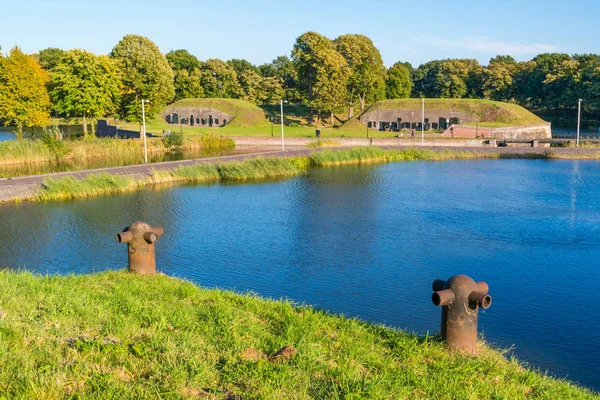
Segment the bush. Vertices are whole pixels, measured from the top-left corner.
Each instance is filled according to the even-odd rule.
[[[56,157],[57,161],[65,157],[69,151],[66,147],[63,141],[63,135],[61,130],[56,126],[53,126],[44,128],[41,140],[53,155]]]
[[[174,148],[182,146],[184,143],[184,138],[182,133],[173,132],[169,135],[167,135],[163,137],[163,143],[166,148]]]

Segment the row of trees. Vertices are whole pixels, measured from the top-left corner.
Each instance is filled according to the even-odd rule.
[[[398,62],[388,69],[384,66],[380,53],[368,37],[361,35],[343,35],[332,40],[315,32],[307,32],[296,39],[290,57],[281,56],[269,63],[257,66],[243,59],[201,61],[185,50],[175,50],[163,55],[155,44],[147,38],[128,34],[120,40],[108,56],[98,55],[82,50],[45,49],[32,56],[24,54],[17,48],[0,57],[0,119],[17,126],[18,135],[25,126],[42,126],[48,124],[50,108],[59,115],[81,117],[87,132],[87,120],[109,115],[132,121],[141,121],[141,99],[151,100],[147,112],[150,117],[155,116],[166,104],[183,98],[200,97],[242,98],[258,104],[272,103],[282,99],[308,105],[312,114],[331,113],[346,107],[351,117],[356,107],[364,108],[365,104],[387,98],[421,97],[438,98],[483,98],[518,103],[527,107],[568,111],[576,106],[578,98],[584,98],[587,111],[600,110],[600,55],[541,54],[529,61],[519,62],[509,56],[496,56],[485,67],[472,59],[434,60],[414,68],[408,63]]]

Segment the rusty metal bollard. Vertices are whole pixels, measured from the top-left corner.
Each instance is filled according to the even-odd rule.
[[[489,288],[486,282],[475,282],[469,277],[465,275],[455,275],[447,281],[439,280],[434,281],[432,287],[434,291],[432,298],[433,304],[442,307],[441,335],[449,347],[473,354],[477,352],[476,346],[477,336],[478,308],[488,309],[493,299],[488,294]]]
[[[154,244],[164,232],[163,227],[153,227],[146,223],[137,221],[129,227],[125,228],[123,232],[116,235],[118,243],[128,242],[128,250],[129,270],[134,273],[151,275],[156,273],[156,265]]]

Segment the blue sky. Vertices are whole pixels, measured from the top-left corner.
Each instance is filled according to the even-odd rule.
[[[412,1],[392,0],[355,1],[321,0],[286,1],[256,0],[252,1],[232,0],[208,1],[103,0],[1,0],[0,44],[4,53],[16,44],[29,54],[47,47],[80,48],[106,55],[123,35],[131,33],[147,36],[157,44],[163,52],[183,47],[202,60],[210,58],[244,58],[255,64],[268,62],[280,55],[289,55],[295,39],[304,32],[312,30],[333,38],[346,33],[363,34],[371,38],[380,51],[387,67],[398,61],[409,61],[415,66],[434,59],[451,58],[475,58],[485,65],[496,54],[509,54],[519,60],[528,60],[542,52],[600,53],[600,1],[586,0],[561,1],[557,0],[502,0],[498,1],[474,0],[437,1],[429,0]]]

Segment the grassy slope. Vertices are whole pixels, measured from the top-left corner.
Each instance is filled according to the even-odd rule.
[[[497,352],[484,348],[477,359],[450,353],[435,339],[418,337],[396,330],[327,314],[308,307],[297,307],[285,301],[276,302],[217,290],[206,290],[184,281],[163,276],[141,277],[122,272],[112,272],[90,275],[41,277],[24,272],[0,272],[0,303],[3,309],[0,324],[0,392],[7,398],[39,398],[50,399],[83,397],[93,399],[124,398],[291,399],[330,398],[374,399],[541,398],[593,398],[592,394],[563,381],[558,381],[524,369],[516,361],[507,361]],[[293,346],[296,353],[290,358],[276,361],[267,357],[285,346]]]
[[[168,107],[211,107],[233,116],[233,118],[229,124],[232,127],[264,127],[270,124],[265,117],[265,112],[257,106],[249,101],[237,99],[205,98],[181,99]]]
[[[488,100],[472,99],[425,99],[425,105],[426,109],[444,110],[455,110],[478,116],[480,121],[480,125],[485,126],[488,124],[495,127],[521,125],[541,123],[546,122],[519,105]],[[404,99],[386,100],[375,103],[364,111],[369,112],[380,109],[382,110],[393,109],[408,109],[421,110],[422,104],[420,99]],[[347,122],[344,126],[354,127],[357,121],[354,119]]]

